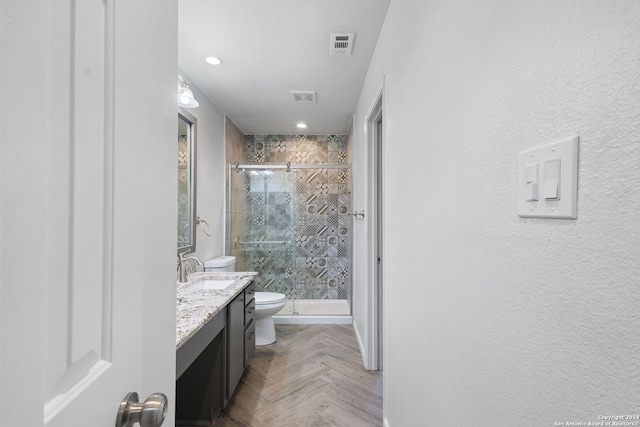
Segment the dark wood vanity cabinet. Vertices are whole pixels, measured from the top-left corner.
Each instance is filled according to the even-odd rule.
[[[231,398],[255,350],[255,322],[254,318],[255,304],[255,286],[253,282],[245,288],[244,292],[238,295],[228,306],[228,362],[227,401]]]
[[[227,326],[228,346],[227,381],[226,399],[225,404],[231,398],[240,379],[244,371],[244,326],[245,302],[244,294],[240,293],[228,306],[228,322]]]
[[[255,351],[255,285],[253,282],[245,289],[245,308],[244,331],[244,369],[248,366]]]
[[[225,307],[199,331],[178,350],[176,356],[176,369],[178,377],[176,381],[176,403],[175,426],[182,426],[211,425],[215,419],[219,410],[226,404],[225,371],[227,355],[226,330],[227,308]]]
[[[179,376],[176,382],[176,426],[212,425],[220,409],[224,408],[231,398],[255,350],[255,286],[253,281],[196,334],[177,351],[177,372]]]

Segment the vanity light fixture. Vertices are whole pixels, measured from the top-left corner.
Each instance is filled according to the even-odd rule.
[[[222,62],[219,58],[211,56],[209,58],[208,56],[205,60],[208,64],[215,65],[220,65]]]
[[[186,108],[196,108],[200,105],[195,99],[193,93],[189,88],[189,83],[180,78],[182,81],[182,86],[179,85],[179,105]]]
[[[297,128],[302,129],[304,129],[308,127],[306,123],[301,122],[296,124]]]

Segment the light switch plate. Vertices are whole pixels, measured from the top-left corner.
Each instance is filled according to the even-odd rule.
[[[578,150],[579,136],[571,138],[519,153],[518,193],[517,214],[521,217],[530,217],[576,219],[577,215],[577,187],[578,165]],[[541,197],[536,201],[527,201],[528,194],[527,189],[527,168],[534,164],[539,165],[537,167],[539,183],[545,183],[545,162],[559,160],[558,190],[559,200],[551,200]],[[544,184],[537,187],[543,189]]]

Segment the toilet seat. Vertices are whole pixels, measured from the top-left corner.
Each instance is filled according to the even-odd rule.
[[[255,301],[256,305],[261,305],[278,303],[283,301],[286,299],[286,295],[280,293],[272,292],[255,292]]]

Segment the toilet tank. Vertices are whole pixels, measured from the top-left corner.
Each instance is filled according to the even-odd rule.
[[[204,272],[231,272],[235,271],[235,266],[236,258],[233,256],[222,256],[206,261],[204,265]]]

